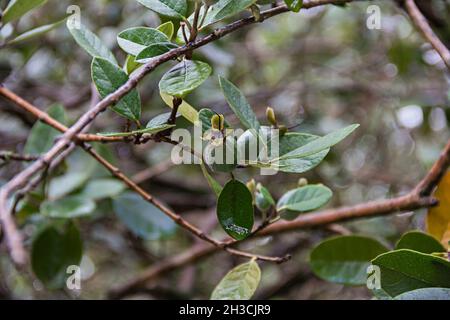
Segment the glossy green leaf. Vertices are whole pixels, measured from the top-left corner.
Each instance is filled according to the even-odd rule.
[[[11,40],[6,43],[10,44],[16,44],[21,42],[26,41],[51,31],[61,25],[66,19],[65,17],[63,20],[57,21],[57,22],[45,25],[34,28],[23,33]]]
[[[210,7],[204,20],[204,23],[202,27],[205,27],[222,20],[234,16],[248,8],[253,4],[256,3],[256,0],[220,0]],[[201,11],[200,16],[203,17],[204,13],[204,6]],[[192,16],[188,19],[191,21],[194,20]]]
[[[284,1],[289,9],[294,12],[299,12],[303,5],[303,0],[284,0]]]
[[[280,157],[280,159],[300,158],[312,155],[327,149],[333,146],[343,140],[355,130],[360,126],[358,124],[354,124],[329,134],[323,137],[316,139],[311,142]]]
[[[52,289],[64,287],[66,278],[68,277],[67,268],[73,265],[79,265],[82,255],[83,247],[79,231],[73,223],[69,223],[62,228],[58,228],[50,226],[40,231],[33,240],[31,251],[31,263],[33,271],[38,278],[43,284]]]
[[[187,4],[186,0],[136,0],[140,3],[151,10],[159,14],[172,18],[181,20],[186,16],[187,10]]]
[[[172,96],[182,98],[194,90],[204,82],[210,75],[212,71],[211,67],[206,63],[200,61],[184,60],[168,71],[162,78],[159,84],[160,91]]]
[[[2,24],[4,25],[20,18],[28,12],[42,5],[48,1],[46,0],[13,0],[9,2],[9,3],[6,9],[4,10],[2,18]]]
[[[108,178],[100,178],[102,179],[97,179],[89,181],[83,189],[81,193],[82,197],[86,199],[99,200],[106,198],[114,197],[118,195],[124,191],[126,187],[124,184],[116,179]]]
[[[114,92],[128,81],[128,76],[122,69],[105,59],[97,57],[93,59],[92,66],[92,78],[102,98],[103,98]],[[118,103],[111,107],[117,113],[131,120],[139,120],[141,113],[141,104],[140,97],[136,89],[134,89],[122,98],[120,99]]]
[[[417,289],[431,287],[437,287],[450,288],[450,262],[442,258],[431,255],[421,253],[407,249],[400,249],[383,254],[375,258],[372,262],[375,265],[380,267],[380,272],[381,288],[392,296],[396,296],[405,292]]]
[[[169,42],[161,42],[159,43],[155,43],[150,45],[141,51],[136,57],[136,61],[140,63],[145,63],[149,61],[150,59],[158,56],[178,47],[176,44]]]
[[[429,235],[419,231],[412,231],[404,234],[401,238],[396,245],[396,249],[409,249],[423,253],[429,254],[434,253],[441,252],[445,252],[446,250],[439,241],[438,241],[433,237]]]
[[[100,57],[105,59],[111,62],[112,64],[117,65],[117,60],[109,49],[102,42],[97,36],[84,25],[80,24],[79,27],[74,25],[70,18],[67,22],[67,27],[70,32],[77,43],[81,47],[89,54],[93,57]]]
[[[254,261],[250,261],[236,267],[226,274],[225,276],[215,288],[211,296],[211,300],[249,300],[254,294],[259,285],[261,278],[261,272],[258,264]]]
[[[169,21],[167,22],[166,22],[157,27],[157,31],[158,30],[165,34],[169,40],[173,38],[175,28],[173,22]]]
[[[130,192],[126,192],[113,199],[113,207],[115,212],[118,217],[135,235],[147,240],[155,240],[172,235],[176,229],[175,223],[161,211],[153,205],[142,199],[139,195]]]
[[[326,240],[321,243],[311,252],[310,259],[310,263],[312,270],[318,277],[331,282],[350,285],[362,285],[366,284],[367,270],[371,260],[381,254],[389,250],[377,241],[373,239],[365,237],[364,236],[345,236],[337,237]]]
[[[277,204],[277,211],[281,213],[281,217],[288,220],[294,220],[299,214],[299,213],[311,211],[319,208],[326,204],[332,198],[332,191],[324,185],[319,184],[317,185],[308,185],[289,191],[280,198]]]
[[[217,207],[217,214],[219,222],[225,231],[232,237],[237,240],[243,240],[251,233],[254,222],[254,212],[252,202],[253,201],[252,196],[246,185],[239,181],[235,180],[230,180],[225,186],[219,196]]]
[[[444,288],[423,288],[403,293],[399,295],[394,298],[396,300],[450,300],[450,289]]]
[[[136,27],[125,30],[118,34],[117,41],[120,47],[126,52],[131,55],[136,56],[143,50],[147,47],[154,44],[160,43],[164,43],[169,42],[169,38],[162,32],[156,29],[144,27]]]
[[[61,135],[61,132],[46,124],[40,121],[37,121],[32,128],[29,135],[24,148],[24,153],[28,154],[32,154],[36,155],[44,153],[50,149],[53,145],[57,137]],[[63,124],[66,122],[64,108],[60,105],[54,105],[47,110],[48,114],[53,118]]]
[[[44,201],[41,205],[40,210],[43,215],[53,218],[65,218],[63,219],[75,218],[89,215],[95,210],[96,206],[95,202],[88,198],[84,196],[72,196],[66,197],[53,201]]]
[[[256,116],[248,102],[243,94],[236,86],[226,79],[220,76],[219,77],[219,82],[225,97],[230,107],[244,126],[245,128],[250,129],[254,129],[257,133],[260,128],[260,124]]]

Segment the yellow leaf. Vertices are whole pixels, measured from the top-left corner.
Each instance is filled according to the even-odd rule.
[[[439,206],[430,209],[427,216],[427,230],[429,234],[430,234],[440,241],[444,246],[448,248],[448,242],[450,239],[450,171],[447,171],[443,178],[439,184],[436,191],[434,195],[439,201]]]
[[[192,123],[195,124],[199,119],[198,113],[196,109],[183,100],[182,104],[179,106],[178,111],[182,116]],[[166,104],[171,108],[172,108],[172,103],[173,97],[162,92],[160,92],[161,97]]]

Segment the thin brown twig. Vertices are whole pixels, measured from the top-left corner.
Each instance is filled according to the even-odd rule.
[[[131,179],[136,183],[139,184],[151,179],[154,177],[159,175],[167,171],[174,166],[174,163],[170,159],[167,160],[159,163],[153,166],[143,170],[133,175]]]
[[[450,69],[450,51],[442,42],[434,32],[430,26],[427,20],[423,15],[413,0],[405,0],[405,4],[406,10],[411,19],[414,24],[419,30],[425,38],[438,53],[441,57],[446,65]]]
[[[122,172],[118,168],[114,166],[94,150],[91,145],[78,141],[79,145],[96,160],[108,170],[117,178],[123,181],[128,187],[136,192],[145,200],[153,204],[179,225],[199,238],[212,244],[234,255],[251,258],[255,258],[259,260],[281,263],[287,261],[290,257],[270,257],[248,253],[227,247],[228,242],[220,242],[208,236],[201,230],[196,227],[168,208],[143,189],[135,182],[129,178]],[[23,198],[25,194],[29,192],[37,186],[42,180],[42,176],[38,176],[31,180],[17,195],[13,208],[13,212],[19,200]],[[47,123],[51,123],[61,132],[65,133],[68,129],[55,119],[47,114],[43,119]],[[25,107],[31,110],[38,109],[34,106],[23,99],[14,99],[15,103],[22,107]],[[182,102],[177,100],[174,104],[174,109],[178,109],[178,105]],[[16,95],[8,90],[8,96],[14,96]]]
[[[75,144],[71,144],[68,148],[55,159],[48,168],[39,175],[30,180],[26,186],[15,194],[15,198],[12,207],[12,213],[14,214],[19,203],[25,196],[33,190],[46,178],[47,174],[53,170],[60,165],[67,155],[74,151],[75,147]]]
[[[39,157],[39,155],[35,155],[23,154],[16,153],[9,151],[0,151],[0,159],[6,161],[11,161],[9,160],[18,161],[29,162],[37,160]]]
[[[432,190],[438,185],[442,176],[440,173],[444,172],[448,169],[449,163],[447,159],[450,157],[450,140],[444,149],[444,151],[424,178],[419,182],[418,187],[413,190],[407,195],[391,199],[381,200],[350,206],[333,209],[302,215],[293,221],[280,222],[268,226],[254,236],[264,236],[301,229],[318,227],[340,222],[363,218],[385,215],[397,212],[407,211],[434,206],[438,204],[437,200],[428,196],[424,196],[423,191],[427,189]],[[179,267],[190,264],[216,253],[218,249],[206,244],[202,244],[193,248],[189,252],[176,256],[172,257],[153,266],[144,271],[138,276],[119,286],[111,289],[110,293],[112,297],[117,298],[125,296],[129,292],[133,292],[138,288],[143,286],[148,282],[163,275]],[[233,242],[228,245],[236,244]]]
[[[137,193],[146,201],[154,205],[180,226],[204,241],[208,242],[220,249],[222,249],[234,255],[251,258],[255,258],[258,260],[280,263],[287,261],[289,258],[288,256],[282,257],[271,257],[249,253],[234,249],[228,247],[228,242],[221,242],[212,238],[180,216],[171,210],[162,203],[147,192],[124,174],[121,170],[114,166],[99,154],[90,146],[86,144],[81,144],[81,147],[108,170],[114,176],[125,183],[129,188]]]
[[[362,204],[351,207],[345,207],[303,215],[291,222],[278,222],[267,227],[255,235],[257,237],[270,235],[290,231],[307,228],[320,227],[332,223],[345,221],[367,217],[372,217],[407,210],[412,210],[436,205],[436,200],[432,198],[425,198],[417,202],[417,198],[407,196],[391,199],[383,200],[376,202],[367,204]],[[125,283],[111,289],[109,294],[113,298],[120,298],[137,289],[145,285],[149,282],[177,268],[188,265],[205,258],[219,251],[219,249],[207,244],[201,244],[182,254],[170,258],[150,267],[134,278]],[[228,245],[237,244],[233,242]]]
[[[41,110],[5,87],[0,86],[0,95],[16,105],[20,106],[20,107],[34,116],[41,121],[61,132],[66,132],[68,128],[48,115],[47,113]],[[106,137],[93,134],[80,134],[76,136],[78,140],[88,142],[117,142],[125,140],[123,137]]]

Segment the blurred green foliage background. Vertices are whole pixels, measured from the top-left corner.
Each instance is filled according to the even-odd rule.
[[[348,139],[334,148],[321,165],[304,175],[284,174],[273,176],[259,176],[259,171],[249,169],[238,172],[238,178],[244,182],[254,176],[268,188],[276,198],[295,186],[299,178],[304,177],[313,183],[323,183],[335,192],[329,208],[399,195],[406,192],[419,181],[449,138],[450,100],[450,78],[436,52],[427,45],[393,1],[360,1],[344,7],[331,6],[282,15],[243,29],[196,51],[194,56],[213,65],[213,76],[186,100],[198,109],[208,107],[225,114],[231,123],[237,123],[225,102],[218,84],[217,75],[226,76],[244,91],[257,113],[263,120],[267,105],[274,108],[280,121],[297,131],[324,134],[352,123],[360,123],[361,127]],[[160,234],[147,240],[136,237],[112,213],[112,200],[103,200],[92,216],[78,220],[84,244],[82,291],[77,293],[60,290],[47,290],[31,275],[19,274],[12,265],[2,244],[0,259],[0,298],[103,298],[111,287],[137,275],[145,267],[188,249],[198,241],[179,229],[169,235]],[[91,84],[89,56],[78,47],[63,24],[50,33],[23,43],[0,49],[0,72],[4,74],[4,85],[44,110],[56,102],[64,105],[71,123],[89,108]],[[311,274],[306,260],[311,247],[326,236],[349,231],[374,237],[391,246],[406,229],[423,228],[423,210],[416,214],[408,213],[352,222],[326,229],[291,233],[248,242],[243,248],[264,254],[293,253],[293,260],[281,266],[262,263],[263,280],[255,298],[298,299],[364,299],[372,297],[368,289],[350,288],[324,282]],[[217,226],[214,194],[209,190],[198,166],[188,165],[173,167],[169,164],[171,146],[152,143],[140,146],[121,143],[99,147],[128,174],[142,179],[143,186],[189,220],[220,238],[225,235]],[[127,27],[142,26],[157,27],[161,22],[159,17],[132,0],[66,1],[51,1],[15,24],[1,28],[0,39],[63,18],[70,4],[80,5],[82,20],[112,49],[122,64],[125,58],[116,43],[116,34]],[[142,298],[208,298],[215,285],[230,268],[243,260],[219,253],[194,265],[175,271],[152,283],[149,290],[138,294]],[[0,149],[21,152],[34,119],[6,101],[0,100]],[[173,63],[168,62],[150,74],[139,86],[143,103],[143,120],[168,110],[160,98],[157,83]],[[427,1],[434,16],[436,31],[450,43],[450,1]],[[91,126],[91,132],[117,131],[125,128],[125,121],[112,112],[106,112]],[[92,161],[78,150],[61,168],[59,174],[69,171],[81,174]],[[368,5],[380,6],[382,29],[370,31],[366,26]],[[0,168],[0,183],[4,183],[23,168],[23,164],[9,163]],[[23,225],[25,234],[31,237],[39,226],[37,221],[28,219]],[[157,175],[145,180],[145,174],[157,165],[162,169]],[[227,175],[217,174],[218,180],[225,183]],[[84,188],[92,176],[79,187]],[[97,176],[104,177],[106,173],[100,171]]]

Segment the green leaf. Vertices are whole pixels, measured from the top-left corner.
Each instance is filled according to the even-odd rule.
[[[322,151],[331,147],[343,140],[355,130],[360,126],[358,124],[354,124],[329,134],[323,137],[318,138],[307,144],[286,154],[279,158],[281,159],[300,158],[312,155]]]
[[[44,34],[56,28],[62,24],[66,19],[66,18],[63,19],[54,23],[49,24],[37,27],[27,31],[23,33],[11,40],[6,43],[10,44],[16,44],[33,38]]]
[[[211,300],[249,300],[254,294],[261,280],[261,272],[258,264],[254,261],[250,261],[236,267],[226,274],[225,276],[215,288],[211,296]]]
[[[149,61],[150,59],[158,56],[178,47],[176,44],[169,42],[161,42],[159,43],[155,43],[151,45],[150,45],[140,52],[136,57],[136,61],[140,63],[145,63]]]
[[[198,61],[188,60],[184,60],[168,71],[162,78],[159,84],[160,91],[172,96],[182,98],[194,90],[204,82],[210,75],[212,71],[211,67],[206,63]]]
[[[299,12],[303,5],[303,0],[284,0],[284,1],[289,9],[294,12]]]
[[[113,199],[113,207],[116,214],[121,221],[136,235],[146,240],[155,240],[172,235],[176,229],[175,223],[167,216],[157,208],[143,199],[138,194],[127,192]]]
[[[319,208],[326,204],[332,198],[332,191],[328,188],[320,184],[316,185],[308,185],[289,191],[280,198],[277,204],[277,211],[282,213],[282,218],[289,220],[295,219],[302,212],[308,212]]]
[[[282,156],[309,143],[321,137],[314,135],[305,133],[293,132],[289,132],[280,137],[279,146],[280,150],[279,151],[280,155]]]
[[[274,164],[275,168],[282,172],[293,173],[302,173],[310,170],[315,167],[322,162],[329,152],[329,149],[327,149],[316,153],[312,154],[305,157],[299,158],[282,159]]]
[[[123,70],[129,75],[142,66],[142,64],[137,62],[136,63],[135,57],[131,55],[127,55],[126,61],[125,61]]]
[[[445,252],[446,250],[441,243],[431,236],[422,232],[418,231],[410,231],[412,232],[405,233],[398,242],[395,249],[409,249],[423,253],[430,254],[432,253]]]
[[[442,258],[406,249],[400,249],[383,254],[375,258],[372,263],[380,267],[381,274],[380,277],[382,289],[392,296],[396,296],[405,292],[417,289],[431,287],[437,287],[450,288],[450,262]]]
[[[126,186],[121,182],[116,179],[108,178],[103,178],[101,179],[97,179],[89,181],[82,191],[81,194],[85,199],[100,200],[105,198],[109,198],[117,196],[125,190]]]
[[[143,27],[136,27],[125,30],[118,34],[117,41],[120,47],[126,52],[131,55],[136,56],[143,50],[147,47],[154,44],[159,43],[164,43],[169,42],[169,38],[162,32],[156,29]]]
[[[169,40],[173,38],[175,28],[173,22],[169,21],[167,22],[166,22],[157,27],[157,31],[158,30],[165,34]]]
[[[67,22],[67,27],[70,32],[77,43],[81,47],[89,54],[93,57],[100,57],[105,59],[116,65],[118,64],[116,59],[112,53],[102,42],[99,38],[84,25],[80,24],[79,27],[74,25],[70,19]]]
[[[312,169],[324,160],[330,149],[326,149],[324,150],[306,157],[301,158],[285,159],[276,161],[273,163],[266,163],[264,162],[254,165],[258,167],[270,167],[282,172],[295,173],[302,173]],[[288,133],[279,138],[279,154],[281,157],[286,154],[311,142],[319,138],[318,136],[303,133],[294,132]],[[268,154],[271,154],[271,144],[268,144],[269,150]]]
[[[263,212],[268,210],[271,206],[275,206],[275,202],[273,198],[268,189],[263,186],[260,184],[258,184],[257,189],[257,191],[255,195],[255,203],[259,210],[263,211]]]
[[[136,0],[140,3],[151,10],[161,15],[176,19],[181,20],[186,16],[187,12],[187,5],[186,0]]]
[[[74,265],[79,265],[82,255],[83,247],[79,231],[73,223],[69,223],[61,230],[53,226],[50,226],[40,231],[33,241],[31,252],[31,263],[34,273],[43,284],[52,289],[61,288],[65,285],[65,281],[68,276],[67,272],[67,267]]]
[[[168,122],[170,118],[171,114],[171,112],[167,112],[169,113],[164,113],[157,116],[152,119],[147,123],[146,128],[149,129],[157,129],[163,127],[170,127],[174,125],[169,125]]]
[[[219,77],[219,82],[225,97],[230,107],[244,126],[248,129],[254,129],[257,133],[260,128],[260,124],[245,97],[243,94],[236,86],[226,79],[220,76]]]
[[[34,154],[36,155],[44,153],[50,149],[53,145],[56,138],[62,133],[50,126],[40,121],[37,121],[32,128],[29,135],[24,148],[24,153],[29,154]],[[47,113],[53,118],[63,124],[66,122],[64,108],[60,105],[54,105],[48,109]]]
[[[90,199],[83,196],[71,196],[52,201],[44,201],[41,205],[40,210],[43,215],[53,218],[65,218],[63,219],[75,218],[89,215],[95,210],[96,206],[95,202]]]
[[[256,3],[257,0],[220,0],[210,7],[204,21],[203,28],[217,22],[230,17],[234,16],[248,8],[252,5]],[[203,17],[204,13],[204,8],[203,6],[199,16]],[[188,19],[191,21],[194,20],[192,16]]]
[[[235,180],[230,180],[225,186],[219,196],[217,207],[217,215],[220,223],[224,230],[232,237],[237,240],[243,240],[251,233],[254,222],[254,212],[252,202],[252,196],[246,185],[239,181]]]
[[[204,163],[202,163],[200,164],[202,171],[202,172],[206,179],[209,185],[216,195],[218,197],[220,196],[220,192],[221,194],[223,188],[222,187],[209,173]]]
[[[93,58],[92,67],[92,78],[102,98],[104,98],[118,89],[128,81],[128,75],[120,68],[109,61],[99,57]],[[134,89],[125,96],[116,104],[111,108],[117,113],[133,121],[139,120],[141,113],[141,104],[140,97],[136,89]]]
[[[350,285],[362,285],[366,284],[367,270],[371,260],[384,252],[389,250],[377,241],[373,239],[365,237],[351,235],[353,236],[345,236],[337,237],[326,240],[321,243],[311,252],[310,259],[310,263],[312,270],[318,277],[331,282]]]
[[[28,12],[35,8],[43,5],[48,0],[12,0],[4,11],[2,18],[2,24],[4,25],[20,18]]]
[[[128,132],[112,133],[99,133],[98,135],[109,137],[124,137],[131,136],[139,134],[155,134],[162,131],[172,128],[176,126],[175,124],[169,124],[167,123],[170,117],[171,113],[166,113],[159,115],[149,121],[146,128],[138,130]]]
[[[396,300],[450,300],[450,289],[442,288],[423,288],[403,293],[399,295],[394,298]]]

